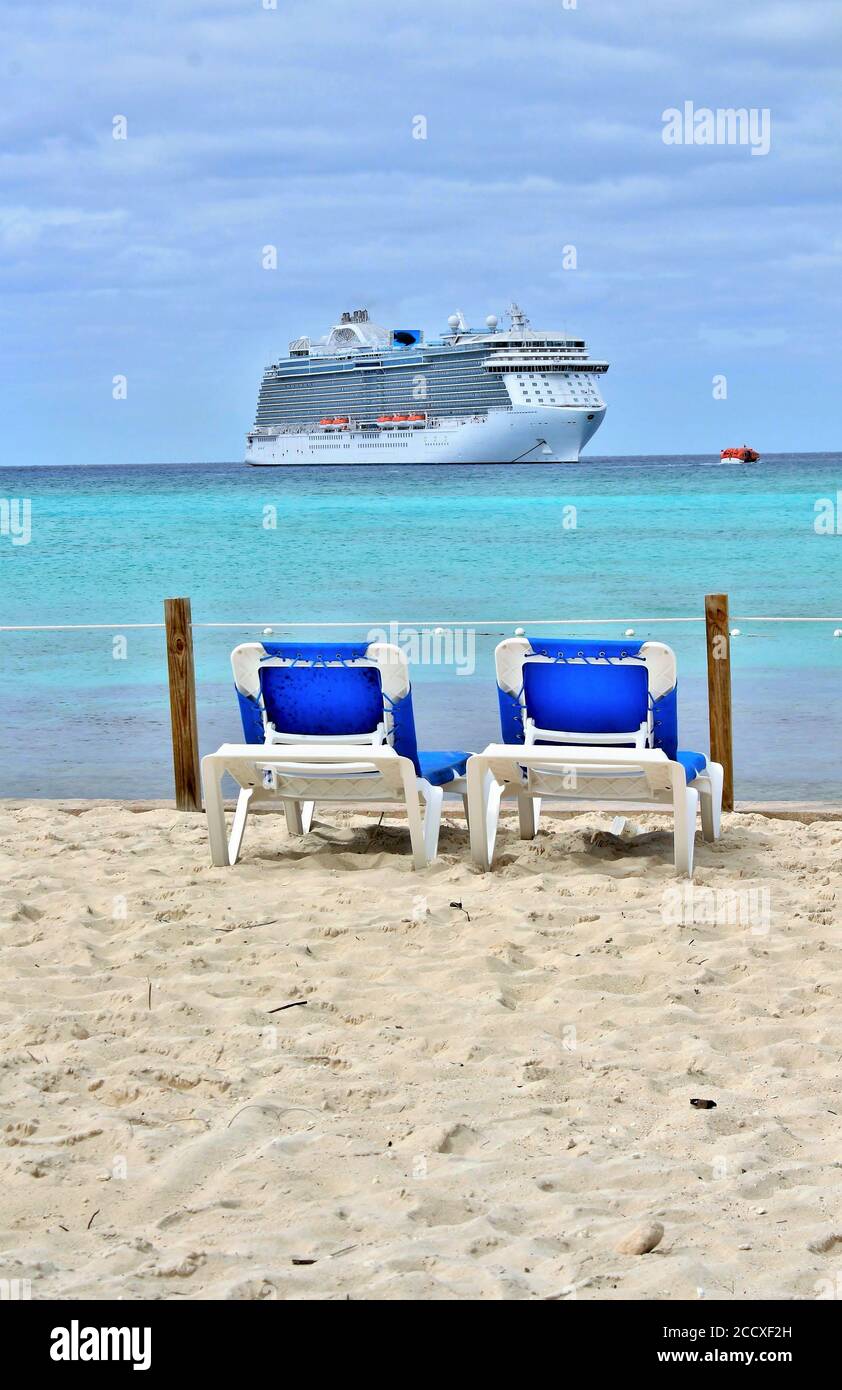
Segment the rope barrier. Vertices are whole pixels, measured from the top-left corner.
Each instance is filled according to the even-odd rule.
[[[192,623],[192,629],[231,630],[274,628],[281,631],[331,629],[380,629],[386,626],[413,628],[487,628],[587,626],[616,626],[670,624],[704,624],[705,616],[695,617],[677,617],[537,619],[410,620],[344,621],[337,622],[320,620],[293,623],[284,621],[204,622]],[[164,623],[88,623],[73,624],[0,625],[0,632],[116,631],[133,630],[164,630]],[[842,616],[783,616],[752,615],[732,617],[732,622],[775,623],[842,623]]]

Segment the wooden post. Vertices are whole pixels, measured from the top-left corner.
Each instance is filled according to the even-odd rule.
[[[190,598],[172,598],[164,602],[176,806],[178,810],[198,811],[202,810],[194,664]]]
[[[728,596],[724,594],[708,594],[705,599],[710,745],[711,758],[722,765],[724,773],[722,810],[732,811],[734,806],[732,709],[731,694],[730,637]]]

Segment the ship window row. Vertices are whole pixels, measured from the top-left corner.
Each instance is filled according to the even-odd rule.
[[[441,402],[447,400],[458,402],[468,400],[507,401],[507,394],[503,383],[496,381],[480,388],[467,386],[445,389],[429,382],[426,391],[415,391],[408,387],[369,393],[347,390],[337,391],[329,396],[306,393],[286,392],[282,393],[262,392],[259,399],[261,404],[269,405],[306,404],[325,413],[332,409],[337,410],[341,404],[353,402],[375,408],[381,404],[421,404],[425,401]]]
[[[429,373],[450,372],[458,374],[474,371],[480,374],[484,371],[484,362],[489,354],[484,353],[457,360],[439,361],[421,356],[407,359],[403,357],[399,364],[383,364],[377,360],[353,364],[367,372],[388,375],[422,370]],[[275,364],[267,370],[266,378],[287,382],[310,380],[314,378],[321,380],[329,376],[348,377],[352,372],[351,364],[331,362],[317,365],[300,363]]]
[[[263,387],[260,394],[277,398],[292,397],[303,398],[330,403],[338,397],[349,395],[375,400],[387,394],[418,398],[420,388],[426,386],[427,392],[480,391],[496,395],[501,394],[505,389],[500,378],[487,377],[474,382],[458,381],[442,381],[432,377],[422,377],[420,381],[394,381],[365,386],[359,383],[343,383],[330,392],[290,386],[283,387],[269,386]]]
[[[333,398],[334,394],[349,390],[374,394],[396,389],[414,390],[418,379],[442,388],[499,389],[495,378],[484,372],[473,375],[432,372],[418,372],[411,375],[396,377],[386,375],[373,379],[349,379],[321,382],[268,379],[262,383],[261,391],[277,393],[294,392]]]
[[[519,382],[539,380],[545,383],[549,383],[549,375],[544,373],[518,373]],[[581,379],[581,374],[578,372],[567,372],[562,374],[567,381],[576,382]],[[556,374],[553,374],[554,384],[556,383]]]
[[[319,374],[317,381],[313,378],[300,375],[273,375],[268,378],[282,384],[313,384],[334,386],[350,380],[355,381],[383,382],[395,378],[399,379],[405,376],[422,375],[447,379],[482,379],[486,374],[483,363],[458,364],[454,363],[441,364],[419,361],[412,365],[403,364],[399,370],[395,368],[378,368],[364,374],[332,371]]]
[[[417,377],[446,382],[480,382],[488,380],[489,374],[483,367],[457,371],[451,368],[428,368],[398,373],[385,370],[376,374],[357,375],[353,374],[335,374],[332,379],[321,379],[268,376],[264,378],[263,385],[284,389],[290,388],[310,390],[334,390],[349,386],[359,389],[379,389],[388,384],[411,382]]]
[[[380,392],[370,395],[346,391],[333,393],[329,401],[314,399],[307,394],[286,393],[281,399],[262,394],[258,404],[258,425],[271,418],[291,418],[303,414],[317,418],[321,415],[346,411],[356,413],[382,413],[388,410],[432,410],[438,413],[454,412],[469,413],[473,410],[497,405],[505,406],[510,403],[505,389],[483,392],[466,388],[449,392],[429,391],[426,396],[420,398],[407,391]]]
[[[386,390],[414,390],[420,380],[443,388],[463,387],[469,389],[499,389],[499,378],[486,373],[475,377],[451,376],[429,373],[417,373],[410,377],[386,377],[375,380],[348,380],[329,383],[264,381],[260,390],[283,394],[285,392],[302,394],[329,399],[336,393],[349,390],[359,393],[368,393],[373,395]]]
[[[355,399],[373,403],[400,401],[421,401],[425,399],[452,397],[462,398],[482,397],[490,399],[505,399],[506,389],[501,377],[476,383],[445,383],[429,380],[413,384],[409,383],[386,384],[375,390],[368,389],[343,387],[330,392],[261,391],[260,399],[280,401],[289,400],[308,401],[317,406],[330,407],[344,400]]]
[[[330,391],[323,389],[302,388],[297,384],[264,384],[259,394],[268,398],[282,399],[288,397],[305,398],[330,404],[338,398],[349,395],[376,400],[382,397],[398,395],[417,399],[425,391],[430,394],[434,392],[480,392],[499,395],[506,390],[500,377],[484,377],[474,381],[456,380],[448,381],[429,376],[422,376],[418,380],[386,381],[378,383],[338,383]]]

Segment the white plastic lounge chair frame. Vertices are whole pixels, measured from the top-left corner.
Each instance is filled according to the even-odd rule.
[[[308,833],[317,801],[344,805],[393,804],[407,813],[414,867],[420,869],[436,859],[444,792],[459,792],[468,815],[465,777],[437,786],[417,775],[414,762],[388,745],[392,732],[391,702],[405,698],[411,687],[406,659],[400,649],[392,644],[372,644],[358,664],[377,665],[385,697],[383,722],[371,734],[333,735],[281,734],[264,720],[265,745],[228,744],[202,759],[202,775],[212,862],[218,867],[237,863],[250,810],[258,806],[283,807],[290,834]],[[261,644],[243,644],[232,653],[235,682],[241,691],[258,694],[260,665],[287,664],[281,657],[266,663]],[[221,783],[227,771],[240,787],[230,838],[227,834]]]
[[[671,811],[674,818],[674,859],[676,872],[692,875],[696,810],[701,803],[703,832],[706,840],[719,838],[716,798],[687,783],[683,766],[668,759],[662,750],[648,749],[489,745],[482,753],[471,756],[467,766],[470,841],[473,863],[485,870],[492,868],[502,796],[517,796],[521,839],[532,839],[537,831],[541,795],[551,797],[570,810]]]
[[[513,638],[500,644],[495,654],[499,689],[521,700],[525,744],[492,745],[468,761],[467,776],[472,859],[482,869],[492,868],[502,796],[517,796],[521,839],[532,839],[536,833],[542,797],[549,797],[568,810],[599,809],[619,812],[671,810],[674,818],[674,859],[676,872],[692,875],[696,813],[700,807],[704,839],[719,839],[723,774],[721,766],[708,760],[689,785],[682,765],[669,759],[663,750],[648,746],[652,738],[651,718],[637,730],[599,735],[536,728],[527,715],[523,690],[523,664],[527,657],[537,660],[527,639]],[[675,653],[663,643],[642,643],[638,659],[646,664],[650,694],[655,700],[676,687]]]
[[[358,747],[352,753],[347,744],[316,744],[310,742],[257,750],[254,745],[224,745],[201,762],[212,863],[218,867],[237,863],[249,812],[256,806],[283,804],[290,834],[302,834],[310,829],[315,801],[343,804],[394,803],[406,811],[415,868],[423,868],[436,858],[444,790],[417,777],[412,761],[385,745]],[[227,771],[240,786],[230,839],[227,834],[221,782]],[[275,785],[264,785],[268,773]],[[426,806],[422,815],[421,798]]]

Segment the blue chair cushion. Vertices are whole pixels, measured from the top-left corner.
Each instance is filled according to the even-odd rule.
[[[707,765],[707,758],[701,753],[679,750],[675,758],[684,768],[686,780],[690,784],[700,772],[704,771]]]
[[[523,669],[523,681],[526,711],[539,728],[580,733],[617,733],[635,731],[646,721],[648,713],[648,674],[644,665],[560,664],[526,660]]]
[[[379,671],[375,667],[311,666],[265,667],[260,670],[260,684],[267,716],[277,730],[282,733],[329,736],[372,733],[383,719],[383,698]]]
[[[469,754],[462,751],[443,750],[419,752],[418,757],[421,776],[435,786],[440,786],[465,775]]]

